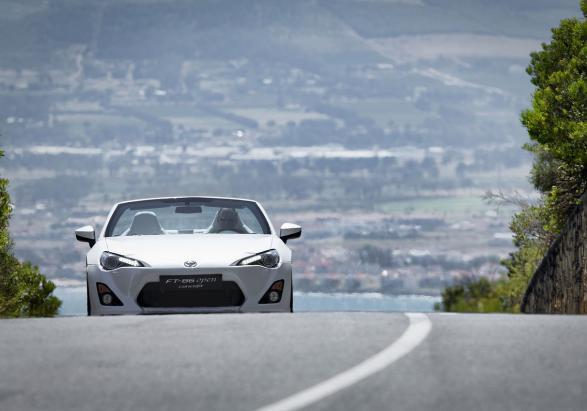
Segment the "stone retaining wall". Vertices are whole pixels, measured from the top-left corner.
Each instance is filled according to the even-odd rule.
[[[587,194],[582,197],[582,202],[568,222],[565,230],[553,244],[534,274],[523,299],[521,311],[527,313],[587,314]]]

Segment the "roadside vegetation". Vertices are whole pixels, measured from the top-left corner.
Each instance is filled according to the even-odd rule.
[[[53,316],[57,314],[62,302],[52,294],[55,288],[54,283],[46,279],[39,271],[37,267],[28,262],[19,261],[12,253],[12,243],[8,229],[11,210],[10,198],[7,191],[8,179],[0,179],[0,317],[47,316]],[[0,149],[0,158],[5,154]]]
[[[561,232],[569,215],[579,203],[581,196],[587,189],[587,0],[581,0],[582,18],[563,19],[557,28],[553,28],[551,42],[543,45],[542,50],[531,54],[531,61],[527,71],[535,88],[531,107],[522,113],[521,120],[528,132],[531,141],[523,147],[535,156],[530,178],[540,195],[539,201],[532,202],[499,194],[489,194],[489,200],[516,204],[521,209],[513,218],[510,225],[517,250],[502,263],[507,269],[507,277],[497,282],[491,282],[486,279],[471,279],[445,289],[442,295],[442,308],[447,311],[468,312],[518,312],[527,285],[538,265],[554,240]]]

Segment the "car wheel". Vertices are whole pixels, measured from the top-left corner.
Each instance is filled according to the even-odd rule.
[[[290,312],[293,313],[293,283],[290,287]]]
[[[89,283],[87,277],[86,279],[87,305],[87,316],[91,316],[91,309],[90,300],[89,287]]]

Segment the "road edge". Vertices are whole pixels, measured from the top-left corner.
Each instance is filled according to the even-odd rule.
[[[260,408],[256,411],[294,411],[308,406],[347,388],[376,373],[381,371],[411,352],[426,339],[432,327],[430,320],[426,314],[420,313],[405,313],[409,320],[409,325],[402,335],[391,344],[381,351],[358,364],[330,378],[297,393],[278,401]]]

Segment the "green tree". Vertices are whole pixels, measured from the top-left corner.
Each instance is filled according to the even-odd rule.
[[[442,294],[442,306],[435,307],[438,309],[442,308],[446,311],[455,312],[497,312],[506,311],[501,300],[500,291],[504,281],[495,283],[483,277],[479,278],[466,278],[458,284],[446,288]]]
[[[530,177],[535,188],[543,195],[537,204],[524,207],[514,217],[510,226],[515,236],[514,241],[518,248],[504,264],[508,271],[509,282],[506,287],[506,300],[511,306],[518,307],[530,279],[549,247],[562,230],[570,214],[580,201],[581,196],[587,189],[587,0],[581,0],[582,18],[563,19],[557,28],[552,29],[552,42],[542,45],[542,50],[531,54],[531,61],[527,71],[536,87],[531,107],[521,114],[521,122],[527,129],[531,142],[524,146],[534,155],[534,162]]]
[[[55,288],[55,284],[46,279],[39,271],[37,267],[27,262],[21,262],[12,254],[12,243],[8,229],[11,211],[10,198],[7,190],[8,180],[0,178],[0,317],[41,316],[52,316],[56,315],[61,304],[60,300],[52,294]],[[5,154],[0,149],[0,158]]]
[[[535,204],[517,202],[521,209],[514,217],[510,225],[517,248],[503,263],[507,270],[507,279],[487,285],[480,280],[450,287],[443,294],[443,306],[445,310],[461,311],[465,310],[478,311],[480,307],[485,311],[518,311],[526,288],[535,270],[555,238],[559,235],[569,215],[587,189],[587,0],[581,0],[582,18],[563,19],[557,28],[552,29],[552,42],[542,45],[542,50],[531,54],[531,60],[527,71],[535,88],[531,107],[521,114],[521,122],[527,129],[531,141],[523,147],[535,155],[530,179],[541,195],[540,201]],[[484,289],[483,293],[474,294],[473,289]],[[488,297],[493,302],[488,305]]]
[[[563,19],[559,26],[552,30],[552,41],[548,44],[543,44],[542,51],[531,53],[531,61],[527,71],[536,87],[533,97],[532,107],[522,113],[522,123],[527,129],[532,142],[525,146],[535,157],[531,178],[535,186],[544,196],[544,229],[556,235],[562,228],[570,211],[575,207],[580,197],[587,189],[587,0],[581,0],[581,8],[584,15],[583,19]]]

